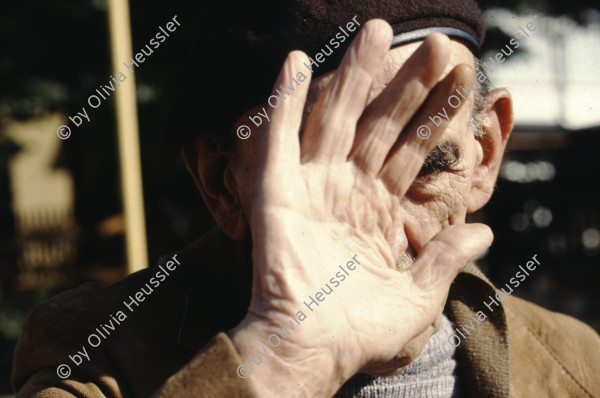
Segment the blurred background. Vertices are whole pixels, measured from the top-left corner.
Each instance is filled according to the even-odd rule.
[[[127,260],[114,98],[109,98],[91,112],[86,99],[113,76],[106,0],[25,1],[0,3],[0,397],[12,397],[9,379],[15,342],[25,317],[37,303],[86,281],[115,282],[132,270]],[[562,1],[480,1],[489,28],[483,57],[494,56],[537,14],[537,28],[517,51],[489,75],[495,87],[507,87],[514,96],[516,123],[494,195],[488,205],[470,219],[490,225],[496,235],[493,246],[478,261],[495,284],[504,284],[525,261],[536,253],[543,266],[513,293],[552,310],[567,313],[600,330],[600,227],[598,178],[600,163],[595,161],[600,145],[600,8],[590,0]],[[166,149],[160,138],[166,104],[186,58],[200,2],[140,2],[130,2],[130,26],[134,52],[138,52],[176,13],[181,26],[134,71],[141,158],[147,256],[152,265],[159,256],[189,244],[214,225],[178,152]],[[67,120],[85,106],[91,119],[75,129]],[[69,123],[73,132],[68,140],[58,140],[56,128]]]

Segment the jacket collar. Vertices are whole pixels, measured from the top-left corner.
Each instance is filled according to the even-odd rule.
[[[494,298],[496,290],[492,284],[474,263],[469,263],[457,277],[451,287],[445,311],[448,317],[465,336],[457,350],[457,359],[461,369],[460,376],[467,389],[469,397],[478,397],[509,398],[510,375],[509,346],[506,316],[502,303],[498,306],[494,305],[490,297]],[[482,321],[477,317],[477,313],[488,317]],[[463,324],[470,326],[462,329]],[[491,311],[485,304],[490,304]],[[471,329],[472,324],[476,329]]]

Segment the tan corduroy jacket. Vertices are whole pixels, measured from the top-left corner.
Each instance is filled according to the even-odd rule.
[[[248,306],[250,294],[251,269],[248,243],[234,243],[218,230],[213,230],[191,246],[176,254],[179,266],[170,255],[159,261],[160,267],[140,271],[110,286],[89,283],[61,294],[36,307],[24,324],[15,354],[12,382],[18,397],[141,397],[226,397],[259,397],[247,379],[236,376],[236,368],[243,362],[225,333],[242,319]],[[600,397],[600,336],[588,326],[570,317],[552,312],[509,295],[472,333],[457,349],[461,380],[470,398],[487,397]],[[457,278],[451,289],[445,314],[456,324],[467,324],[482,307],[482,302],[495,293],[494,287],[472,263]],[[63,380],[56,372],[61,364],[71,367],[71,375]],[[65,366],[57,372],[65,376]]]

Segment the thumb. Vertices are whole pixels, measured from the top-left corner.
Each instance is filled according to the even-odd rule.
[[[414,265],[410,269],[415,284],[424,289],[430,290],[447,289],[457,275],[464,267],[468,263],[480,253],[490,246],[493,240],[493,234],[490,228],[483,224],[463,224],[450,226],[442,230],[427,243],[419,254]]]

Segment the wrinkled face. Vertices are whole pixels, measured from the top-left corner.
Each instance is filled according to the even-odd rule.
[[[464,222],[466,212],[476,210],[470,202],[471,183],[473,168],[481,161],[482,153],[481,146],[474,136],[470,123],[474,95],[470,95],[461,109],[459,113],[449,124],[442,139],[435,150],[430,154],[419,176],[403,199],[403,204],[398,210],[401,217],[394,217],[400,222],[394,227],[395,233],[388,243],[401,269],[406,267],[410,257],[417,254],[430,239],[445,226]],[[236,140],[236,155],[233,159],[233,167],[237,188],[242,190],[241,195],[243,208],[249,212],[251,200],[254,196],[253,185],[248,181],[254,181],[254,173],[257,158],[255,137],[262,132],[255,132],[249,140]],[[407,59],[421,43],[417,42],[392,49],[382,64],[380,72],[374,81],[368,101],[371,102],[387,85]],[[451,59],[442,78],[456,65],[463,63],[475,68],[473,55],[465,46],[455,41],[451,41],[452,48]],[[333,71],[312,81],[304,116],[305,121],[322,91],[330,81]],[[254,115],[260,107],[247,112]],[[241,119],[247,120],[246,114]],[[449,109],[448,103],[444,106]]]

